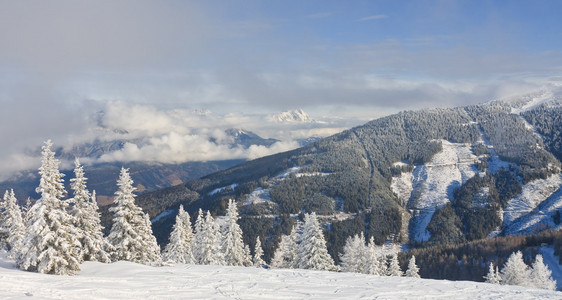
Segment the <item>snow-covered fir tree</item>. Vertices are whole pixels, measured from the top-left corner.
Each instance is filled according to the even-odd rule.
[[[29,213],[29,210],[30,212],[32,206],[31,199],[28,197],[26,201],[26,203],[22,210],[23,214],[23,222],[26,227],[31,216]]]
[[[297,264],[298,268],[307,269],[332,271],[337,269],[334,264],[334,262],[327,250],[326,243],[321,227],[316,215],[313,211],[311,214],[306,214],[305,217],[301,241],[298,247],[297,258]]]
[[[490,263],[489,265],[489,269],[487,274],[484,278],[486,279],[485,282],[495,284],[500,284],[501,282],[501,277],[498,271],[497,265],[494,269],[494,267],[493,263]]]
[[[162,259],[161,254],[161,250],[158,244],[155,236],[153,235],[152,226],[148,213],[144,213],[144,222],[145,226],[141,228],[140,232],[143,240],[145,244],[146,251],[143,252],[143,256],[142,260],[146,262],[150,262],[153,264],[157,264],[161,263]]]
[[[368,257],[367,248],[365,244],[365,239],[362,231],[361,234],[357,234],[351,238],[351,236],[347,238],[346,243],[343,249],[344,252],[340,255],[341,267],[342,272],[350,272],[363,273],[367,271],[367,261]]]
[[[42,196],[29,211],[30,217],[26,232],[21,244],[21,250],[17,256],[16,263],[19,268],[30,271],[53,274],[72,274],[79,270],[79,265],[82,260],[81,246],[78,241],[79,233],[74,226],[74,218],[67,213],[68,202],[62,200],[65,193],[63,182],[63,174],[59,172],[59,161],[55,159],[51,141],[49,139],[42,148],[41,166],[39,170],[40,182],[37,192]]]
[[[528,267],[525,263],[521,251],[518,251],[511,254],[508,259],[501,271],[501,284],[511,285],[531,286],[530,277],[530,272]]]
[[[177,263],[190,264],[194,262],[191,249],[194,236],[192,228],[189,214],[183,209],[183,205],[180,205],[178,213],[173,229],[170,235],[169,242],[162,254],[163,260]]]
[[[375,244],[373,235],[371,236],[368,244],[366,248],[366,263],[364,273],[374,275],[385,275],[387,270],[386,261],[386,257],[383,253],[383,247]]]
[[[393,244],[391,248],[390,246],[391,251],[390,256],[388,259],[388,267],[386,275],[389,276],[403,276],[403,273],[400,267],[398,259],[398,254],[399,250],[398,246],[394,245]]]
[[[103,228],[101,225],[99,209],[94,195],[91,195],[86,186],[87,179],[84,175],[84,169],[76,158],[74,173],[76,178],[70,179],[74,197],[71,199],[74,204],[70,213],[74,218],[74,224],[79,232],[79,237],[78,239],[82,246],[82,252],[83,260],[90,261],[111,262],[111,254],[113,247],[105,238],[102,232]]]
[[[412,256],[409,261],[408,266],[408,268],[405,273],[405,276],[409,277],[420,278],[418,265],[417,267],[414,254]]]
[[[224,264],[224,258],[221,247],[221,235],[219,226],[215,223],[214,219],[208,211],[204,217],[201,208],[195,225],[195,233],[192,248],[193,257],[196,264],[209,265],[220,265]]]
[[[140,263],[147,263],[158,262],[160,257],[153,254],[154,249],[158,247],[151,232],[150,224],[147,224],[144,213],[141,208],[134,204],[134,191],[133,182],[128,172],[128,169],[122,168],[120,174],[117,184],[119,189],[115,192],[116,196],[114,200],[115,206],[108,210],[113,213],[113,224],[108,239],[115,249],[115,259],[135,262]]]
[[[17,202],[13,189],[11,189],[9,193],[7,190],[4,196],[2,218],[1,216],[2,222],[0,228],[1,231],[6,233],[6,240],[5,240],[7,248],[10,252],[10,257],[14,258],[21,250],[21,245],[25,232],[25,227],[22,216],[21,210]]]
[[[224,261],[225,265],[234,266],[249,266],[251,263],[251,257],[245,252],[242,234],[243,234],[241,229],[237,222],[239,216],[236,204],[231,198],[228,203],[227,212],[226,214],[227,222],[224,228],[222,243],[222,250],[224,254]]]
[[[4,226],[5,211],[5,207],[6,199],[8,196],[6,193],[8,193],[7,190],[3,198],[0,198],[0,250],[6,249],[7,250],[8,249],[7,240],[8,236],[8,232],[5,225]]]
[[[261,243],[259,236],[255,238],[257,239],[256,240],[254,250],[254,255],[252,261],[254,266],[257,267],[265,267],[266,265],[265,261],[263,259],[263,255],[264,253],[262,248]]]
[[[294,225],[289,235],[283,235],[279,244],[270,263],[270,267],[275,268],[286,268],[288,269],[297,268],[297,257],[298,245],[300,236],[299,232],[301,231],[302,223],[299,222],[298,224]]]
[[[557,283],[552,277],[552,271],[544,264],[542,255],[538,254],[535,259],[530,272],[530,276],[531,286],[538,288],[552,290],[556,290]]]

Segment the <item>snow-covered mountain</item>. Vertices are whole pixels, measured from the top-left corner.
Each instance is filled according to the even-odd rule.
[[[285,122],[297,122],[310,123],[315,121],[305,112],[301,109],[294,109],[296,110],[291,110],[277,114],[272,115],[271,118],[273,120],[280,123]]]
[[[0,288],[0,299],[22,299],[26,298],[39,299],[369,299],[373,298],[390,299],[507,299],[560,299],[560,292],[521,287],[462,281],[433,280],[403,277],[385,277],[352,273],[344,273],[288,269],[270,269],[200,265],[181,265],[154,267],[122,261],[109,264],[94,262],[87,262],[81,265],[82,271],[76,276],[55,276],[23,271],[15,268],[12,262],[2,254],[0,258],[0,277],[2,281]]]
[[[511,113],[517,114],[534,109],[542,105],[553,107],[562,105],[562,86],[558,85],[549,85],[534,91],[520,95],[508,97],[491,102],[492,105],[499,104],[506,105],[511,108]]]

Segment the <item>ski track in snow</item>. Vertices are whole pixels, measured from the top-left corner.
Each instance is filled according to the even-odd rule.
[[[552,217],[556,210],[562,208],[562,173],[553,175],[546,179],[539,179],[524,185],[522,193],[509,201],[504,214],[504,220],[503,225],[505,233],[510,234],[532,233],[535,230],[544,229],[544,227],[549,227],[554,229],[562,227],[562,225],[555,225]]]
[[[402,202],[408,203],[408,208],[414,211],[412,221],[414,225],[412,238],[416,241],[427,241],[431,235],[426,229],[436,209],[441,208],[453,199],[453,194],[454,189],[459,187],[478,172],[474,164],[477,158],[472,152],[469,144],[465,144],[451,143],[442,139],[442,151],[434,155],[430,162],[424,165],[416,166],[412,173],[404,173],[399,177],[394,177],[391,186],[393,190],[400,198]],[[410,179],[411,183],[407,183]]]
[[[27,272],[15,269],[10,261],[0,256],[0,298],[5,299],[193,299],[509,299],[560,299],[560,292],[464,281],[431,280],[402,277],[383,277],[363,274],[281,269],[273,270],[237,267],[190,265],[179,264],[174,266],[153,267],[127,262],[119,262],[107,264],[88,262],[81,265],[82,270],[75,276],[56,276]]]

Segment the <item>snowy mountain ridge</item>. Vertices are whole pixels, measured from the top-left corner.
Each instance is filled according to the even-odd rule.
[[[489,102],[489,105],[501,104],[506,105],[511,108],[511,113],[517,114],[534,109],[542,105],[546,105],[550,107],[558,107],[562,106],[562,86],[558,85],[548,85],[537,90],[520,95],[508,97],[501,99]]]
[[[287,111],[277,114],[271,115],[271,119],[278,123],[289,122],[296,122],[311,123],[315,121],[305,112],[301,109],[294,109],[296,110],[291,110]]]

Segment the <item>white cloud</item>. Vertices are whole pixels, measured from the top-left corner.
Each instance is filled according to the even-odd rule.
[[[379,14],[377,15],[373,15],[365,17],[358,19],[356,20],[360,22],[361,22],[365,21],[381,19],[388,18],[388,16],[383,14]]]

